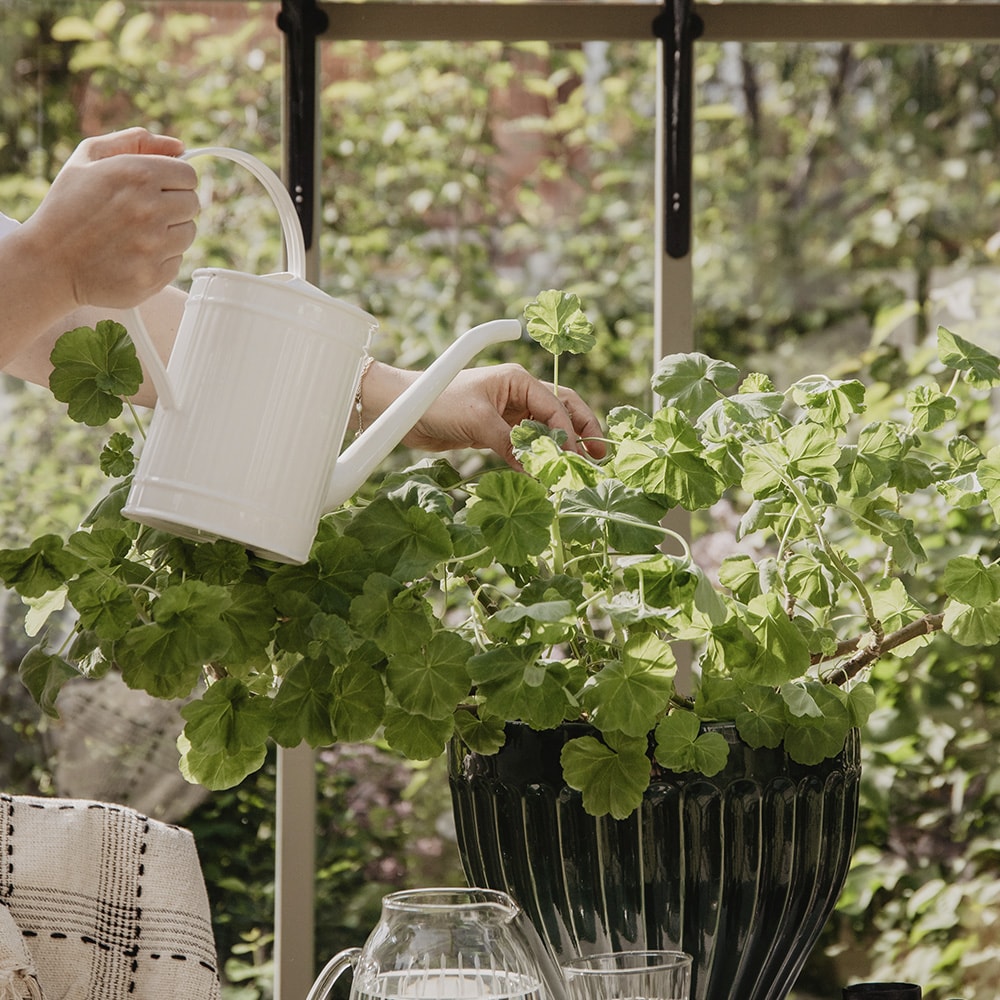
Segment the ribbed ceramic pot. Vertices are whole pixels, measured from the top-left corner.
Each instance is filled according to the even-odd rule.
[[[852,733],[840,755],[815,766],[796,765],[780,750],[753,750],[741,741],[732,725],[712,726],[730,742],[729,763],[713,778],[655,770],[641,809],[624,821],[585,814],[579,793],[564,785],[558,757],[565,742],[588,731],[582,723],[539,733],[516,724],[508,727],[506,746],[496,755],[481,757],[456,740],[450,749],[450,783],[459,844],[469,884],[505,890],[518,901],[558,956],[630,949],[681,949],[695,956],[691,1000],[785,1000],[842,890],[855,841],[860,773],[858,733]]]

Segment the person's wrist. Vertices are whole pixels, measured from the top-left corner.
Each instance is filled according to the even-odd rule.
[[[367,369],[359,387],[365,426],[369,426],[407,387],[420,374],[393,367],[383,362],[374,361]]]
[[[32,217],[8,237],[11,242],[19,286],[22,290],[35,289],[40,297],[37,303],[45,302],[45,311],[55,317],[71,312],[86,303],[79,300],[70,269],[65,263],[58,246],[54,246],[42,227]]]

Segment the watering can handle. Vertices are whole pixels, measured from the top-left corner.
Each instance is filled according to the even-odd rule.
[[[179,158],[187,160],[204,154],[230,160],[244,167],[260,181],[270,196],[278,212],[284,239],[288,270],[297,278],[305,279],[306,263],[304,238],[292,198],[278,176],[257,158],[243,151],[224,147],[200,147],[185,151]],[[138,308],[132,308],[130,326],[136,350],[156,388],[159,401],[167,408],[176,409],[178,402],[165,367],[156,350]]]
[[[303,235],[293,200],[279,177],[256,157],[241,150],[224,147],[200,147],[185,151],[179,158],[186,160],[205,155],[229,160],[242,166],[255,176],[267,190],[278,212],[284,238],[288,271],[298,278],[306,279],[306,254]]]

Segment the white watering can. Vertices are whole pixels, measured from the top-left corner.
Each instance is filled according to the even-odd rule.
[[[216,268],[196,269],[169,363],[165,369],[136,309],[131,324],[136,349],[157,390],[158,399],[123,514],[133,520],[193,540],[231,539],[270,559],[298,564],[306,561],[321,515],[336,508],[356,492],[462,368],[487,346],[520,337],[520,321],[510,319],[487,322],[464,333],[339,456],[376,320],[361,309],[326,294],[305,280],[305,247],[292,199],[276,175],[256,158],[235,149],[205,148],[189,150],[183,158],[209,154],[235,161],[250,170],[266,187],[279,212],[290,272],[260,276]]]

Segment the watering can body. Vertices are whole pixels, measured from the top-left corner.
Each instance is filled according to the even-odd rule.
[[[205,268],[194,273],[190,295],[167,370],[176,393],[176,406],[156,406],[124,513],[135,520],[196,540],[231,538],[267,557],[285,561],[304,562],[324,506],[328,484],[345,435],[356,385],[376,321],[365,312],[318,292],[291,275],[259,276]]]
[[[327,295],[304,279],[304,252],[291,199],[267,168],[237,151],[201,150],[238,159],[266,181],[281,213],[292,272],[261,276],[214,268],[196,270],[167,368],[159,360],[137,310],[133,313],[132,334],[138,351],[156,385],[159,397],[123,512],[126,518],[194,540],[232,539],[266,558],[295,563],[306,561],[320,516],[350,498],[453,378],[483,347],[520,336],[520,323],[509,319],[480,325],[459,338],[340,456],[376,320],[362,309]]]

